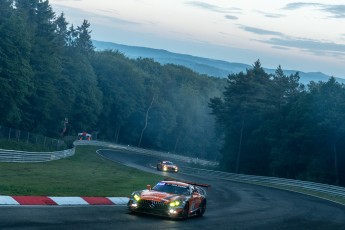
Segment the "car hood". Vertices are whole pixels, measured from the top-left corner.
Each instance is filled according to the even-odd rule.
[[[140,199],[156,201],[161,202],[169,202],[174,200],[182,196],[174,194],[173,194],[161,192],[150,190],[146,190],[148,191],[143,191],[140,196],[142,198]]]

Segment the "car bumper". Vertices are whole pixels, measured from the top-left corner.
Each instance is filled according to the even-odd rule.
[[[143,213],[153,215],[162,216],[171,218],[175,219],[176,218],[183,218],[182,212],[183,214],[183,209],[181,208],[172,208],[167,205],[161,206],[155,206],[149,207],[151,206],[145,207],[147,206],[142,206],[138,203],[136,203],[130,200],[127,206],[129,211],[132,212],[139,213]]]

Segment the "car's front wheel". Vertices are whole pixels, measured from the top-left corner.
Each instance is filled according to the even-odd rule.
[[[182,214],[182,218],[187,219],[189,216],[189,203],[187,202],[184,207],[183,210]]]
[[[198,216],[201,216],[199,217],[203,216],[206,210],[206,200],[203,200],[200,206],[199,213],[198,211]]]

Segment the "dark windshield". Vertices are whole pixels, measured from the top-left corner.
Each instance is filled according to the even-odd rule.
[[[161,182],[154,186],[152,190],[156,191],[169,193],[181,195],[190,195],[189,190],[187,186],[178,186],[178,185],[163,183]]]

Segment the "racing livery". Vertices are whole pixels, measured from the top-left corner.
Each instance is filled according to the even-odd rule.
[[[165,216],[173,218],[187,218],[193,216],[203,216],[206,209],[206,193],[205,189],[200,187],[209,187],[209,185],[165,179],[164,181],[158,182],[152,189],[149,184],[145,190],[135,191],[131,194],[129,201],[127,205],[130,212],[134,212],[149,213],[149,214]]]
[[[176,165],[170,161],[160,161],[158,162],[156,167],[158,171],[165,171],[178,172],[178,170],[179,170],[177,165]]]

